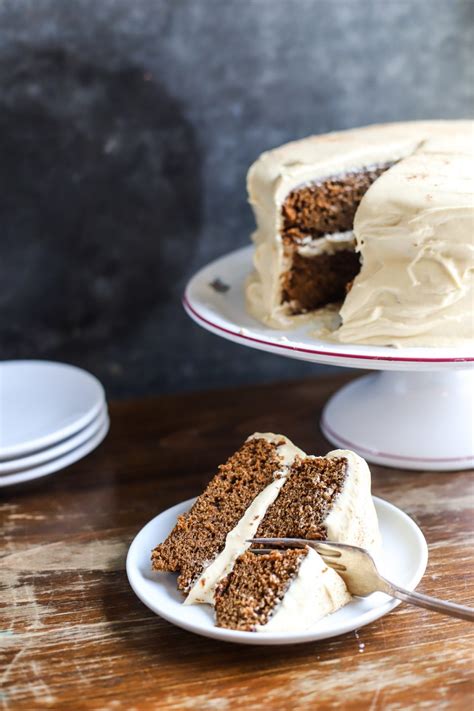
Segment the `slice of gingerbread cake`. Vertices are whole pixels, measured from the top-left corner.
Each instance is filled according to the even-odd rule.
[[[370,472],[364,460],[349,450],[335,450],[324,457],[308,456],[282,435],[254,433],[220,469],[188,513],[181,516],[168,538],[153,550],[152,559],[154,569],[179,573],[178,588],[187,594],[185,604],[202,603],[216,604],[217,625],[232,626],[236,615],[243,615],[237,628],[261,631],[277,629],[284,610],[295,607],[291,600],[299,600],[295,614],[302,624],[312,623],[348,601],[348,594],[342,581],[313,550],[275,552],[264,554],[247,552],[253,537],[293,537],[317,540],[332,540],[361,546],[373,551],[379,546],[378,524],[370,490]],[[302,590],[313,590],[308,611],[301,601]],[[255,602],[252,613],[248,610],[250,598]]]
[[[304,457],[304,452],[296,447],[285,437],[280,435],[256,433],[247,439],[240,449],[223,464],[189,512],[179,517],[176,525],[166,540],[152,551],[152,563],[155,570],[179,573],[178,588],[184,593],[189,593],[194,585],[200,594],[200,601],[213,602],[213,589],[208,583],[212,576],[214,584],[231,570],[236,559],[248,546],[246,539],[255,535],[259,524],[269,507],[276,498],[297,456]],[[198,601],[193,593],[189,602]]]

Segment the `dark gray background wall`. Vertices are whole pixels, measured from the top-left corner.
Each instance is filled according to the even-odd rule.
[[[308,134],[386,120],[471,116],[473,108],[473,51],[474,2],[466,0],[3,0],[0,6],[0,358],[34,357],[67,360],[91,369],[105,382],[111,395],[122,396],[309,375],[317,368],[229,344],[199,329],[181,312],[180,295],[189,276],[209,260],[246,243],[253,224],[245,193],[245,171],[262,150]]]

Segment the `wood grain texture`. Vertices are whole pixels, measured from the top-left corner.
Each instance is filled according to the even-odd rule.
[[[2,532],[0,637],[1,651],[1,702],[7,711],[11,709],[210,709],[217,711],[236,709],[465,709],[472,708],[473,630],[467,623],[404,605],[363,629],[331,640],[281,648],[246,647],[200,638],[175,627],[149,612],[131,592],[124,570],[126,552],[133,537],[148,520],[167,507],[199,493],[217,467],[252,431],[282,431],[308,452],[325,453],[330,447],[316,427],[320,411],[329,394],[349,378],[333,378],[111,404],[111,434],[96,452],[65,471],[28,484],[4,490],[1,511]],[[405,510],[419,523],[427,539],[430,553],[428,569],[418,589],[422,592],[473,605],[474,601],[472,566],[472,472],[445,473],[400,471],[372,465],[373,492]]]

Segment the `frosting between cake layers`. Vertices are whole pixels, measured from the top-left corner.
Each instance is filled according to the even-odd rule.
[[[283,303],[281,277],[291,266],[291,256],[285,255],[281,234],[282,223],[281,208],[291,190],[338,175],[395,161],[399,161],[376,179],[362,198],[356,214],[354,228],[362,268],[346,298],[340,313],[343,325],[329,336],[341,342],[368,343],[383,345],[454,345],[469,341],[474,335],[473,300],[473,244],[474,208],[472,175],[473,123],[469,121],[425,121],[372,126],[295,141],[263,154],[250,169],[248,176],[249,199],[255,213],[257,228],[252,237],[255,243],[254,270],[247,281],[246,292],[247,307],[256,318],[275,328],[288,328],[318,316],[318,311],[297,315],[291,315],[291,304]],[[304,255],[310,257],[318,254],[315,240]],[[323,253],[331,249],[331,242],[326,240],[319,247]]]
[[[276,451],[281,460],[281,468],[275,472],[275,479],[256,496],[238,523],[227,535],[224,548],[203,572],[193,585],[183,604],[209,603],[213,604],[215,588],[219,581],[231,571],[237,558],[251,545],[247,540],[254,537],[260,523],[269,507],[276,499],[282,486],[285,482],[290,468],[294,461],[296,456],[305,456],[304,452],[294,445],[285,437],[268,433],[256,433],[247,439],[260,438],[278,446]]]
[[[353,231],[351,231],[333,233],[317,238],[306,237],[297,243],[296,251],[302,256],[307,257],[311,257],[323,254],[332,254],[339,250],[350,249],[354,249],[355,245],[355,237]]]
[[[328,567],[314,549],[308,547],[308,552],[301,564],[296,576],[291,582],[289,587],[274,613],[266,624],[256,626],[256,632],[294,632],[308,629],[323,617],[334,612],[349,602],[351,597],[341,577],[332,569]]]

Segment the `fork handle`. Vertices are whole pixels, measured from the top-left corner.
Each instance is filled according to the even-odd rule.
[[[474,621],[474,609],[467,606],[441,600],[430,596],[415,592],[408,591],[387,581],[387,589],[383,590],[392,596],[414,605],[440,613],[445,614],[461,619],[470,621]]]

